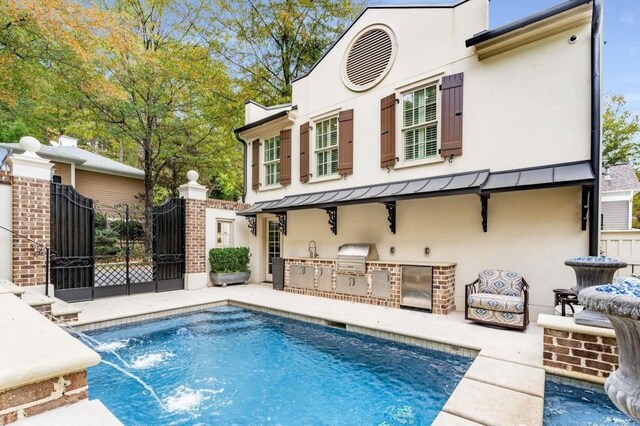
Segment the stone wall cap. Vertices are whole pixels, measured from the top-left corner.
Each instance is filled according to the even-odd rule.
[[[570,332],[607,337],[616,337],[613,329],[587,326],[583,325],[575,324],[572,317],[564,317],[555,315],[543,314],[539,314],[537,321],[537,325],[544,328]]]
[[[75,372],[84,370],[99,363],[100,356],[39,313],[11,294],[0,294],[0,339],[3,343],[0,349],[0,363],[3,367],[0,371],[0,391],[18,387]]]

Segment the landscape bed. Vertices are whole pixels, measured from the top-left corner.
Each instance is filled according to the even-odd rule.
[[[99,399],[126,425],[158,423],[167,424],[382,424],[387,425],[430,424],[436,417],[472,362],[473,358],[388,341],[335,328],[313,324],[230,306],[222,306],[194,313],[94,331],[81,338],[99,351],[105,362],[89,370],[90,399]]]

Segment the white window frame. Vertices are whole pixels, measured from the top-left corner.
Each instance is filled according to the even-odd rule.
[[[329,115],[317,118],[312,123],[313,131],[311,143],[312,143],[312,161],[310,161],[312,177],[314,181],[334,179],[339,178],[337,160],[338,162],[339,138],[339,114],[335,113]],[[319,124],[334,119],[336,120],[336,143],[327,147],[321,148],[317,148],[317,140],[319,129]],[[323,152],[332,151],[336,149],[336,169],[335,173],[325,174],[321,176],[318,172],[319,170],[318,153]]]
[[[234,221],[231,219],[226,219],[216,218],[215,230],[215,234],[216,242],[215,247],[234,247]],[[225,245],[224,240],[224,234],[222,233],[224,225],[228,225],[228,245]]]
[[[261,166],[263,170],[263,183],[262,188],[266,189],[280,186],[281,160],[281,144],[280,135],[278,134],[262,140],[262,164]],[[267,143],[273,140],[277,140],[278,145],[277,149],[278,151],[278,155],[276,159],[271,160],[267,161]],[[275,175],[276,179],[275,182],[269,183],[269,174],[266,167],[270,165],[276,165],[277,170]]]
[[[400,102],[398,106],[396,114],[396,123],[399,123],[396,140],[396,150],[400,159],[400,164],[396,165],[396,168],[409,167],[443,161],[440,154],[441,144],[441,118],[440,79],[434,79],[430,79],[421,81],[402,88],[397,90],[397,95]],[[436,114],[435,119],[423,122],[409,126],[405,126],[404,115],[404,97],[431,86],[435,87],[435,104]],[[436,143],[435,154],[425,158],[408,160],[406,157],[405,132],[411,130],[429,126],[434,124],[436,125]]]

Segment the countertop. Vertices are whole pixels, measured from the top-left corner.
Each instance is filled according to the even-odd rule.
[[[446,267],[455,266],[457,262],[440,262],[418,261],[402,261],[393,259],[395,260],[385,260],[367,261],[366,264],[392,264],[396,265],[417,266],[423,266]],[[323,258],[319,257],[315,258],[305,257],[286,257],[283,259],[290,261],[315,261],[334,262],[338,259],[334,258]]]

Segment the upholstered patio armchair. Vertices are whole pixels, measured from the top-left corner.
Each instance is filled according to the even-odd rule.
[[[522,276],[516,272],[504,270],[487,269],[480,271],[477,279],[472,283],[467,285],[465,291],[465,319],[485,324],[509,328],[526,329],[529,322],[528,292],[529,286]]]

